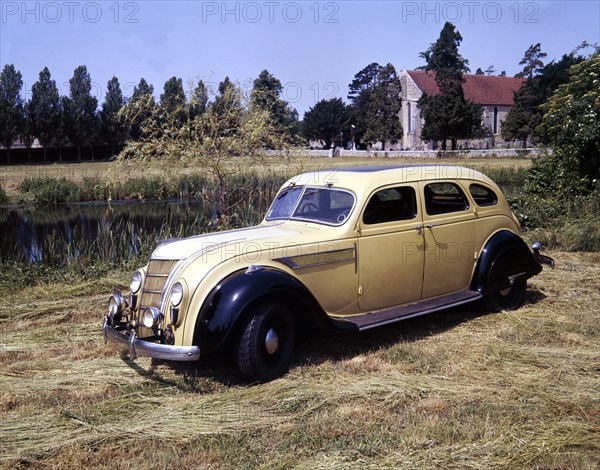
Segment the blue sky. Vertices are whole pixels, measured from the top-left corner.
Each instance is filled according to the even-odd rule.
[[[141,76],[154,85],[156,96],[160,95],[165,81],[175,75],[187,82],[200,79],[215,85],[227,75],[248,89],[261,70],[266,68],[284,83],[284,96],[302,114],[319,99],[334,97],[346,98],[348,85],[356,73],[371,62],[391,63],[398,69],[412,69],[424,63],[418,54],[436,40],[445,21],[453,22],[464,38],[459,52],[468,60],[472,71],[492,65],[512,76],[522,68],[518,64],[529,45],[540,42],[550,61],[570,51],[583,41],[600,42],[600,1],[476,1],[434,2],[408,1],[262,1],[240,2],[203,1],[82,1],[76,0],[27,2],[1,0],[0,5],[0,64],[13,63],[23,76],[25,97],[29,98],[31,88],[43,67],[47,66],[63,94],[68,94],[68,81],[77,65],[86,65],[94,83],[93,91],[102,103],[107,81],[114,75],[118,77],[125,95],[130,95]]]

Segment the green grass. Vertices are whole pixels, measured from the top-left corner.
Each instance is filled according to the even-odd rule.
[[[112,285],[126,286],[130,274],[125,270],[100,273],[88,281],[77,276],[52,279],[30,286],[0,286],[0,466],[138,468],[456,468],[597,468],[600,464],[600,426],[598,321],[600,258],[597,254],[552,252],[558,266],[530,280],[526,306],[515,312],[483,314],[474,306],[466,306],[361,334],[306,338],[298,346],[290,374],[266,385],[246,385],[238,381],[226,357],[202,358],[198,364],[176,364],[142,358],[131,364],[117,345],[103,345],[99,324]]]

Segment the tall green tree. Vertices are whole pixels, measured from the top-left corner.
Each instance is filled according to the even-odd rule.
[[[540,138],[537,129],[543,117],[542,106],[556,89],[560,85],[568,81],[568,72],[573,65],[582,61],[583,57],[571,53],[562,57],[558,62],[553,61],[537,70],[527,77],[520,89],[515,93],[513,106],[502,124],[502,135],[507,140],[521,140],[524,149],[529,140]],[[526,76],[525,68],[521,75]],[[526,62],[524,58],[520,63]],[[531,46],[528,51],[535,47]]]
[[[238,170],[230,161],[236,157],[244,157],[248,164],[260,164],[264,155],[265,141],[269,147],[281,148],[280,135],[273,126],[267,112],[256,108],[252,109],[238,87],[229,81],[221,89],[219,109],[212,102],[207,108],[205,112],[180,124],[173,114],[165,113],[161,107],[155,107],[152,116],[143,123],[140,140],[129,140],[118,158],[118,164],[126,161],[143,162],[150,160],[160,161],[166,170],[179,171],[186,166],[194,165],[202,169],[216,181],[216,192],[207,195],[209,204],[216,203],[216,211],[222,225],[229,226],[235,217],[232,210],[235,206],[248,197],[248,191],[238,186],[232,190],[226,187],[226,178]],[[122,109],[127,110],[130,103]]]
[[[394,144],[397,143],[402,136],[402,127],[400,121],[399,115],[401,108],[401,85],[396,73],[395,69],[392,64],[388,64],[380,68],[376,79],[376,83],[370,95],[370,99],[366,111],[366,125],[364,136],[364,140],[371,143],[376,142],[381,142],[384,150],[387,142]]]
[[[218,85],[218,93],[211,105],[217,115],[222,112],[225,115],[230,116],[229,110],[240,106],[241,92],[230,79],[227,75]]]
[[[190,119],[194,119],[195,117],[199,116],[205,112],[207,108],[209,100],[208,90],[203,80],[199,80],[196,86],[190,95],[189,109],[189,113]]]
[[[92,146],[92,159],[93,157],[93,144],[98,132],[98,123],[96,111],[98,105],[97,98],[91,95],[91,78],[85,65],[76,68],[73,76],[69,82],[70,93],[68,98],[63,101],[63,109],[64,117],[63,122],[67,136],[73,145],[77,147],[77,160],[81,161],[81,148],[84,146]]]
[[[546,57],[546,53],[541,51],[541,43],[530,45],[530,46],[526,51],[523,58],[519,63],[519,65],[524,65],[523,70],[515,75],[514,77],[531,79],[540,73],[544,66],[542,59]]]
[[[427,64],[419,69],[435,73],[435,80],[441,93],[435,95],[423,94],[417,104],[425,121],[421,133],[422,140],[441,141],[441,149],[446,151],[446,140],[451,139],[453,151],[457,146],[457,138],[467,139],[480,136],[484,133],[481,124],[482,108],[466,100],[463,91],[463,74],[469,71],[467,60],[461,56],[458,50],[463,38],[451,23],[446,22],[437,41],[431,44],[430,48],[420,54]]]
[[[292,135],[295,131],[297,127],[298,115],[297,111],[290,106],[282,97],[283,87],[280,81],[267,70],[263,70],[253,82],[253,88],[250,94],[250,106],[267,112],[274,125],[283,135],[287,135],[292,141]]]
[[[60,98],[57,86],[55,81],[51,79],[51,74],[46,66],[40,73],[38,81],[33,84],[32,89],[32,95],[28,105],[33,135],[38,139],[43,148],[43,161],[47,162],[47,148],[58,140],[60,131],[61,110],[60,107]]]
[[[349,114],[347,105],[339,98],[333,98],[328,100],[322,100],[318,102],[305,113],[303,121],[303,135],[308,140],[317,140],[322,142],[327,147],[331,147],[341,140],[344,141],[344,135],[340,139],[340,134],[348,133],[350,123],[348,122]]]
[[[31,149],[35,139],[35,135],[33,130],[34,124],[31,108],[31,100],[30,100],[24,104],[24,118],[23,125],[21,133],[21,140],[25,145],[27,149],[28,153],[28,162],[31,163]]]
[[[563,198],[598,191],[600,176],[600,87],[598,83],[600,79],[600,55],[597,51],[592,56],[570,68],[568,82],[559,86],[542,108],[544,112],[540,128],[540,132],[544,140],[553,149],[553,153],[535,160],[526,182],[526,190],[530,193],[538,194],[543,196]]]
[[[151,119],[154,114],[154,109],[156,105],[154,97],[154,87],[143,78],[141,78],[138,85],[134,87],[131,99],[127,103],[125,108],[122,108],[119,114],[119,118],[124,125],[128,128],[128,137],[134,140],[139,140],[142,135],[141,129],[144,127],[146,120]]]
[[[154,102],[154,96],[153,98],[154,89],[153,85],[147,83],[147,81],[143,78],[141,78],[137,86],[135,86],[132,95],[132,99],[135,99],[145,95],[148,95],[152,97],[152,101]]]
[[[7,161],[10,162],[10,149],[16,139],[21,133],[23,129],[25,117],[24,112],[24,101],[21,95],[21,90],[23,85],[22,76],[20,72],[16,70],[13,64],[6,64],[0,74],[0,140],[7,150]]]
[[[160,96],[160,106],[166,113],[174,115],[179,122],[183,122],[187,116],[186,109],[186,97],[181,78],[171,77],[164,85],[163,93]]]
[[[368,65],[356,73],[352,81],[349,85],[349,89],[348,98],[350,102],[350,106],[348,109],[349,119],[354,127],[354,136],[356,142],[361,142],[369,128],[369,122],[368,115],[373,93],[377,85],[379,74],[382,68],[380,64],[374,62]]]
[[[111,150],[111,156],[115,155],[115,149],[123,144],[126,138],[126,128],[124,124],[118,117],[118,112],[125,103],[118,79],[117,77],[112,77],[107,84],[107,92],[99,114],[100,118],[100,132],[101,140],[110,146]]]

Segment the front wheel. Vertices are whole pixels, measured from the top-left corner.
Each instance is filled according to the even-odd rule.
[[[240,337],[236,356],[236,360],[239,371],[246,380],[253,382],[267,382],[275,379],[283,375],[288,371],[293,351],[295,336],[291,312],[286,306],[278,303],[265,303],[257,308],[246,324]]]
[[[491,312],[499,312],[503,310],[515,310],[521,307],[524,303],[526,290],[526,280],[517,280],[511,287],[489,294],[484,297],[484,304],[487,310]]]

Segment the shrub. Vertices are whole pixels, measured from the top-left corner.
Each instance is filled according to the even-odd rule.
[[[71,201],[76,201],[80,199],[80,189],[76,184],[63,177],[58,179],[44,177],[40,178],[26,178],[19,186],[19,190],[23,193],[31,195],[31,202],[35,204],[56,204]]]

